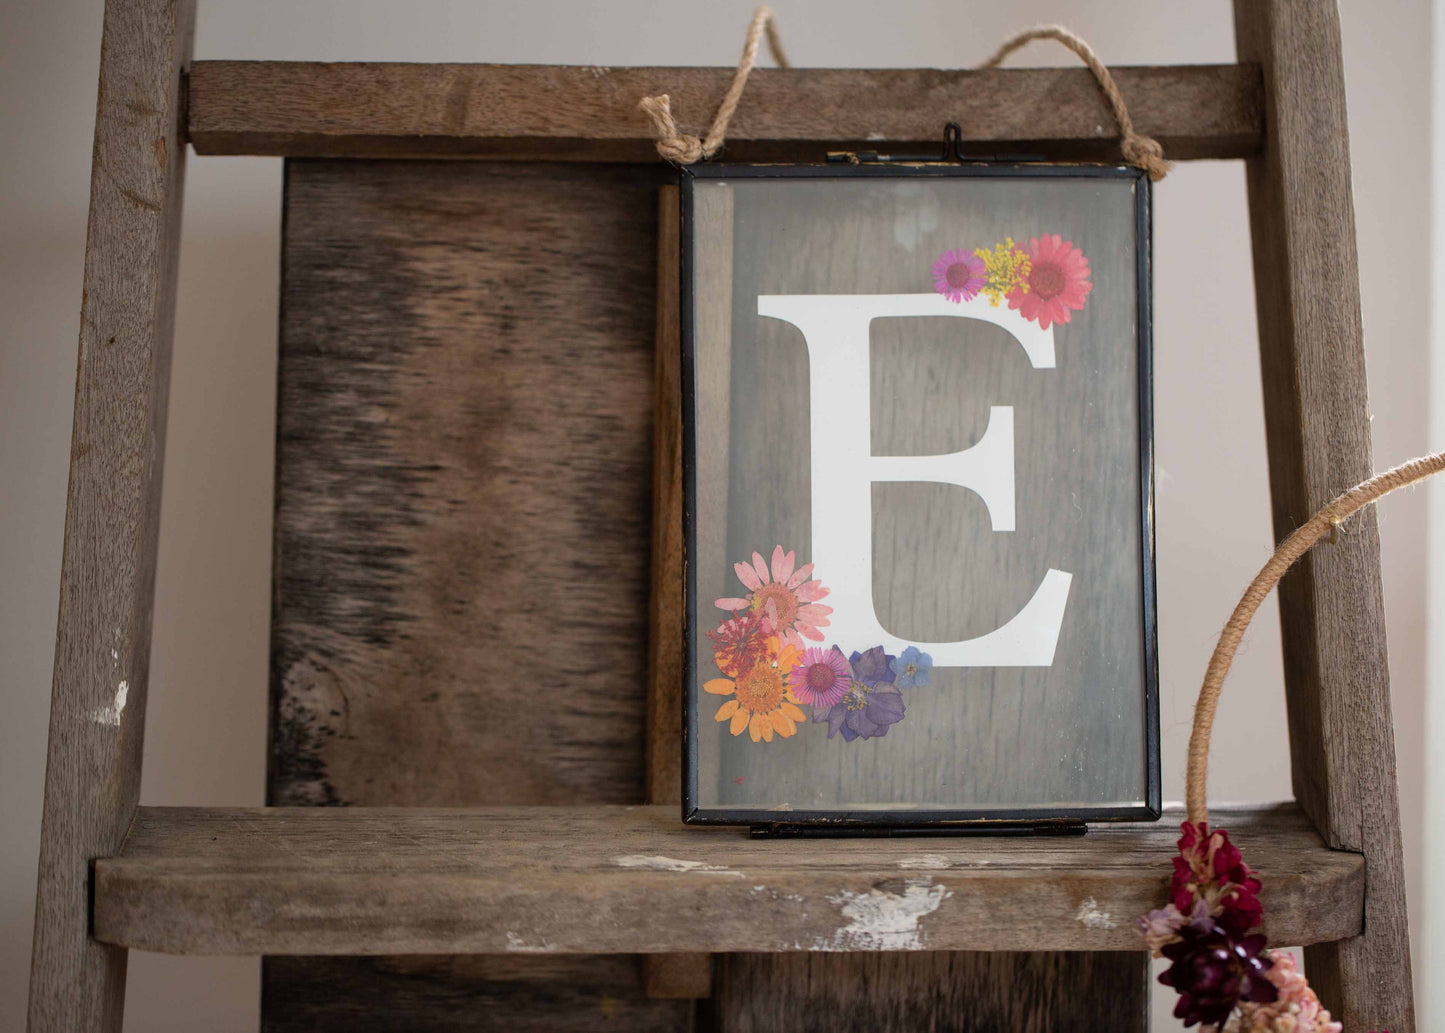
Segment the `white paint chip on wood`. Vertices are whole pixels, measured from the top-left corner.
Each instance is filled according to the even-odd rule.
[[[1085,899],[1080,905],[1076,913],[1076,920],[1089,929],[1112,929],[1116,927],[1117,923],[1108,912],[1101,910],[1095,898],[1091,896]]]
[[[842,892],[827,899],[841,906],[842,914],[850,923],[837,931],[832,940],[818,943],[813,949],[842,951],[913,950],[923,948],[923,936],[919,924],[923,917],[936,911],[949,894],[943,886],[935,885],[927,878],[907,879],[902,893],[875,887],[866,893]]]
[[[506,935],[508,952],[517,953],[550,953],[556,950],[555,945],[543,939],[539,944],[530,944],[522,937],[513,931],[508,931]]]
[[[701,873],[743,877],[743,873],[720,865],[714,865],[699,861],[675,859],[659,855],[639,855],[621,856],[614,858],[614,863],[619,867],[638,870],[665,871],[684,873]]]
[[[941,870],[949,868],[951,864],[950,860],[945,855],[930,853],[901,859],[896,866],[901,869],[930,870]]]
[[[122,680],[117,687],[113,704],[98,708],[92,712],[92,721],[102,725],[120,727],[122,713],[125,707],[128,693],[128,684],[127,680]]]

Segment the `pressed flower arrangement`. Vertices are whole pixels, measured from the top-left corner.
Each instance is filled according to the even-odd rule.
[[[814,575],[813,564],[796,565],[796,553],[775,545],[770,563],[755,551],[750,562],[737,562],[733,568],[747,595],[716,599],[716,607],[729,613],[707,636],[712,646],[714,664],[722,676],[704,681],[704,692],[726,698],[714,715],[735,737],[747,732],[753,743],[793,737],[807,723],[826,725],[829,740],[841,735],[844,743],[881,737],[907,713],[902,690],[928,685],[933,658],[911,645],[899,655],[888,655],[880,645],[846,655],[838,645],[822,645],[832,608],[820,602],[830,593]]]
[[[990,248],[945,250],[931,267],[935,290],[954,303],[969,302],[982,295],[995,308],[1006,300],[1010,309],[1043,328],[1070,322],[1073,312],[1082,310],[1092,287],[1088,260],[1078,248],[1055,233],[1032,238],[1024,249],[1008,238]]]

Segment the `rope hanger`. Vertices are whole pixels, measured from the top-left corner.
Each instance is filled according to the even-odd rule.
[[[673,115],[668,94],[641,98],[639,108],[653,121],[657,150],[665,160],[684,165],[712,158],[723,148],[728,127],[740,102],[764,35],[776,65],[785,69],[791,66],[782,48],[773,10],[763,5],[756,10],[749,25],[741,58],[731,83],[703,138],[681,132]],[[1011,53],[1038,39],[1055,40],[1077,55],[1091,71],[1119,126],[1122,153],[1128,163],[1145,170],[1154,182],[1162,180],[1170,169],[1159,142],[1136,131],[1126,103],[1109,70],[1086,41],[1061,26],[1051,25],[1024,30],[1007,39],[978,69],[997,68]]]

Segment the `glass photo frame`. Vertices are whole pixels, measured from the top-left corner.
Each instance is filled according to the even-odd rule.
[[[1137,168],[1090,165],[871,163],[818,166],[700,166],[682,171],[684,501],[686,553],[684,820],[703,823],[908,825],[1158,818],[1160,808],[1154,568],[1150,305],[1150,182]]]

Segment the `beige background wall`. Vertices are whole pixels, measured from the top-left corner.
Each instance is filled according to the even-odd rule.
[[[262,801],[280,162],[262,159],[196,159],[189,169],[143,801],[154,804],[256,804]],[[0,1031],[22,1029],[28,967],[100,27],[101,0],[0,0],[0,831]],[[1178,798],[1192,696],[1218,626],[1271,545],[1242,170],[1237,164],[1187,164],[1158,188],[1156,234],[1158,529],[1166,798]],[[750,0],[584,3],[561,0],[416,2],[201,0],[196,55],[205,58],[432,60],[603,64],[734,63]],[[1429,0],[1345,0],[1342,7],[1376,454],[1380,466],[1427,448],[1431,14]],[[980,60],[1006,32],[1038,21],[1062,21],[1089,38],[1110,63],[1230,62],[1234,51],[1225,0],[1034,0],[992,5],[923,0],[775,0],[794,62],[818,66],[956,66]],[[1412,905],[1420,900],[1425,568],[1415,555],[1426,537],[1424,493],[1386,502],[1381,518]],[[1276,617],[1271,603],[1250,635],[1222,707],[1212,790],[1217,799],[1267,799],[1289,795]],[[132,957],[128,1030],[255,1030],[257,1007],[255,960]],[[1039,46],[1015,63],[1063,63],[1065,54]]]

